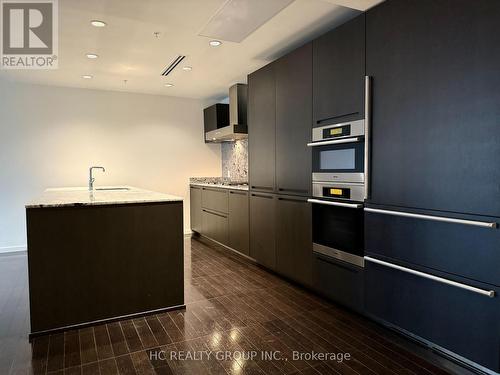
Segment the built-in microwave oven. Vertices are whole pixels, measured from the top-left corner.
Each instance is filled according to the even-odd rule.
[[[357,201],[363,201],[365,197],[365,159],[366,155],[365,144],[365,119],[314,128],[312,134],[312,142],[307,144],[312,148],[312,168],[313,196],[319,198],[326,198]]]

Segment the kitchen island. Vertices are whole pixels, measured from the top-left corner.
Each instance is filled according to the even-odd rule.
[[[89,325],[99,322],[184,307],[183,226],[183,200],[179,197],[126,186],[100,188],[90,191],[86,188],[66,188],[48,189],[38,198],[26,205],[28,248],[31,336]]]

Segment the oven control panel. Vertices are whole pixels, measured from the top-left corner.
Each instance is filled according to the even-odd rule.
[[[330,198],[334,198],[351,199],[351,190],[350,188],[340,187],[333,187],[327,186],[329,187],[323,187],[323,197]]]
[[[365,130],[365,119],[327,125],[320,127],[314,127],[312,130],[312,142],[315,142],[334,139],[339,138],[360,137],[364,136]]]
[[[352,125],[348,124],[347,125],[331,127],[323,129],[323,139],[327,139],[332,138],[350,136],[351,134],[351,126]]]
[[[331,182],[327,182],[313,181],[312,188],[312,196],[315,198],[337,199],[342,201],[364,202],[364,183],[359,183]]]

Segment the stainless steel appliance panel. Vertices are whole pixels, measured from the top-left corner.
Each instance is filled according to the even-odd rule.
[[[364,183],[357,184],[338,182],[313,182],[313,189],[312,193],[313,197],[322,198],[332,198],[341,200],[346,201],[357,201],[362,202],[364,199],[365,190],[364,189]],[[350,197],[348,198],[335,197],[329,196],[325,196],[324,192],[324,188],[328,188],[333,189],[337,188],[340,189],[350,189]]]
[[[324,246],[313,242],[313,251],[324,255],[330,257],[346,262],[356,265],[359,267],[364,267],[364,259],[363,257],[346,252],[330,247]]]
[[[313,128],[312,133],[312,142],[322,141],[328,139],[339,139],[346,138],[350,137],[363,136],[365,132],[365,120],[356,120],[358,121],[347,122],[321,127]],[[345,126],[350,126],[350,131],[349,135],[338,137],[332,138],[324,136],[324,131],[329,129],[341,128]]]

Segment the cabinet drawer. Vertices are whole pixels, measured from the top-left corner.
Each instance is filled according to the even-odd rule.
[[[213,212],[203,209],[202,212],[202,227],[203,231],[202,234],[212,239],[225,245],[229,244],[228,243],[228,219],[226,215]]]
[[[223,213],[228,213],[228,191],[223,189],[218,190],[206,188],[203,188],[202,193],[202,207],[209,210],[217,211]]]
[[[429,274],[417,275],[366,260],[365,265],[365,310],[371,315],[470,360],[495,371],[499,371],[500,351],[500,306],[498,294],[499,288],[493,289],[497,293],[493,298],[453,285],[446,284],[441,281],[428,278]],[[491,286],[475,283],[474,287],[492,291]]]
[[[363,290],[364,286],[363,277],[363,269],[359,267],[335,260],[315,253],[313,268],[313,281],[315,290],[340,304],[359,312],[363,312]]]
[[[472,225],[437,221],[420,218],[394,216],[392,210],[383,210],[387,213],[377,213],[365,211],[365,250],[367,254],[380,255],[394,259],[447,272],[483,282],[500,286],[500,275],[498,271],[500,263],[500,230],[496,228],[485,228]],[[494,222],[499,219],[480,217],[481,222]]]

